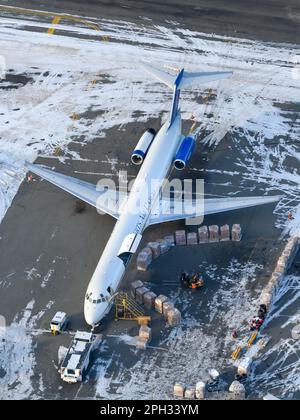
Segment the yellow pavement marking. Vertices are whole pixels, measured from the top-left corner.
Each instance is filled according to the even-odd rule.
[[[60,23],[61,19],[61,17],[57,16],[55,16],[52,21],[52,25],[54,25],[54,26]],[[54,27],[52,27],[48,29],[47,33],[51,35],[54,34],[56,28]]]
[[[100,31],[100,27],[96,24],[93,23],[88,20],[75,16],[67,14],[63,14],[57,13],[38,10],[29,9],[18,7],[2,5],[0,5],[0,10],[6,11],[7,12],[23,14],[27,14],[46,17],[50,17],[56,19],[74,21],[72,22],[80,23],[96,31]],[[108,36],[102,36],[102,40],[104,41],[108,41]],[[52,23],[53,25],[53,20]]]

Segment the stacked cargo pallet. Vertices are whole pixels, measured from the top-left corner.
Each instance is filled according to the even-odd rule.
[[[277,287],[285,274],[290,267],[294,259],[299,248],[299,236],[292,236],[288,241],[278,261],[275,269],[268,284],[264,289],[260,297],[260,303],[266,305],[267,308],[269,308],[271,304],[276,287]]]
[[[186,231],[184,230],[177,230],[175,233],[175,242],[177,246],[183,246],[187,244]]]
[[[195,387],[186,387],[180,383],[175,383],[173,390],[173,396],[181,399],[186,398],[184,399],[210,400],[214,400],[218,399],[223,400],[245,400],[246,396],[245,388],[243,384],[235,380],[230,386],[228,391],[219,392],[219,390],[207,392],[209,389],[209,383],[206,384],[205,382],[199,381]]]
[[[278,260],[276,267],[269,282],[263,290],[260,296],[259,301],[260,307],[264,305],[267,311],[272,303],[274,293],[280,282],[290,267],[294,259],[299,248],[299,236],[294,236],[289,239],[281,255]],[[253,362],[260,350],[268,344],[269,338],[267,337],[262,337],[258,331],[255,331],[247,342],[238,346],[232,357],[238,370],[238,375],[242,376],[246,376]],[[247,351],[243,352],[247,347]],[[242,358],[240,359],[241,354],[242,354]]]
[[[140,328],[139,332],[139,336],[137,338],[137,342],[136,346],[138,349],[145,350],[151,340],[152,336],[151,328],[150,327],[146,325],[142,325]]]
[[[237,242],[241,241],[242,235],[241,226],[238,224],[234,224],[230,233],[230,225],[224,225],[220,227],[216,225],[206,226],[202,226],[198,228],[198,232],[186,232],[186,230],[177,230],[174,235],[169,235],[155,241],[149,242],[145,248],[138,254],[137,261],[137,269],[140,271],[146,271],[153,260],[166,253],[174,246],[189,246],[207,243],[216,243],[220,241],[223,242],[232,240]]]
[[[242,233],[241,226],[238,224],[234,224],[232,227],[232,241],[241,241],[242,237]]]
[[[229,225],[224,225],[220,227],[220,241],[222,242],[226,241],[230,241],[230,229]]]
[[[163,295],[158,296],[153,292],[144,286],[143,281],[137,280],[131,284],[132,295],[139,304],[142,304],[150,310],[153,309],[162,315],[170,326],[175,326],[180,324],[181,320],[181,313],[174,305],[167,296]]]
[[[211,225],[210,227],[209,225],[209,242],[213,243],[215,242],[219,242],[220,238],[219,231],[219,226],[215,225]]]
[[[138,254],[137,261],[137,269],[140,271],[147,271],[147,270],[149,266],[152,262],[153,258],[152,251],[151,249],[146,247]]]
[[[208,227],[206,226],[201,226],[198,230],[199,242],[200,244],[207,243],[208,241],[209,236],[208,235]]]

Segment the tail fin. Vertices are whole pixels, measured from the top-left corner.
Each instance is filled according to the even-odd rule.
[[[173,89],[173,96],[172,107],[170,117],[170,126],[172,125],[178,114],[178,109],[180,93],[181,88],[189,88],[201,84],[214,81],[225,78],[229,77],[234,73],[229,71],[225,72],[199,72],[193,73],[185,72],[183,68],[175,77],[171,75],[162,70],[158,69],[147,63],[143,62],[141,65],[146,71],[152,75],[157,79],[172,89]]]

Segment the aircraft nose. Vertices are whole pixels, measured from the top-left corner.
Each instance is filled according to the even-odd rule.
[[[85,305],[84,312],[85,319],[87,323],[87,324],[93,327],[99,324],[99,323],[103,317],[105,312],[105,308],[103,308],[103,304],[98,305],[88,304],[90,305]]]
[[[84,312],[84,316],[86,321],[88,325],[93,326],[95,326],[97,323],[97,319],[96,315],[95,311],[96,312],[94,308],[92,308],[92,305],[85,305]]]

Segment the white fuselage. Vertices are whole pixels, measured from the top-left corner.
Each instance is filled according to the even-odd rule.
[[[119,219],[116,224],[89,284],[85,298],[84,309],[85,318],[87,323],[92,326],[96,326],[108,312],[113,301],[112,296],[118,289],[125,272],[126,267],[122,259],[118,257],[121,248],[128,235],[134,234],[141,235],[149,224],[149,218],[153,208],[159,199],[161,188],[172,167],[176,153],[180,145],[181,139],[181,121],[180,112],[178,112],[177,117],[169,128],[170,121],[168,120],[161,128],[157,134],[153,142],[125,203]],[[147,189],[152,192],[150,196],[144,193]],[[136,209],[136,202],[139,202],[138,212],[131,209]],[[153,188],[153,180],[155,180],[155,188]]]

